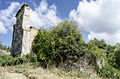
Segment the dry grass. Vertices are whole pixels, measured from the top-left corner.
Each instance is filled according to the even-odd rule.
[[[44,69],[40,67],[29,66],[31,65],[29,64],[26,64],[22,65],[15,66],[5,67],[0,67],[0,79],[102,79],[100,78],[95,74],[89,75],[81,73],[75,72],[76,71],[70,72],[66,72],[62,69],[61,68],[57,69],[58,68],[53,67],[49,69]]]
[[[11,54],[10,53],[5,51],[6,50],[1,50],[0,48],[0,57],[3,56]]]
[[[41,67],[36,67],[32,65],[32,67],[30,63],[26,64],[25,64],[14,66],[0,67],[0,79],[102,79],[94,73],[91,74],[79,73],[77,71],[67,72],[63,69],[62,68],[58,68],[52,67],[48,69],[44,69]],[[0,50],[0,56],[4,56],[7,55],[6,51]]]

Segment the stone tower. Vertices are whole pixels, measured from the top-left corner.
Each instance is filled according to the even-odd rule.
[[[30,9],[27,3],[25,3],[17,13],[15,17],[16,17],[16,24],[14,24],[13,29],[12,45],[11,54],[13,56],[24,55],[30,53],[31,53],[32,42],[34,38],[35,34],[36,35],[38,31],[38,29],[32,26],[29,26],[29,19]]]

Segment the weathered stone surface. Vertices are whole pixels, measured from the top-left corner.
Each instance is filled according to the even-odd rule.
[[[11,54],[12,56],[23,55],[30,53],[31,53],[32,42],[34,38],[35,34],[36,35],[38,31],[38,29],[36,29],[36,28],[32,26],[33,27],[29,26],[29,17],[30,9],[26,3],[21,7],[21,8],[16,15],[16,23],[13,27],[13,31],[12,44]]]

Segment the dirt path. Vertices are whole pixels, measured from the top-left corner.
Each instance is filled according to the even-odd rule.
[[[17,73],[11,73],[6,72],[2,73],[2,75],[0,77],[0,79],[28,79],[25,75]]]

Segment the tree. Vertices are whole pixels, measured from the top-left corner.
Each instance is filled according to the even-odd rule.
[[[49,33],[45,30],[43,30],[39,29],[38,33],[35,37],[32,44],[32,50],[36,55],[37,53],[38,61],[45,62],[45,64],[48,64],[52,62],[54,54],[53,56],[54,53],[53,52],[54,43],[52,42],[52,38],[50,38]]]
[[[61,64],[59,63],[67,61],[71,60],[74,61],[78,59],[78,57],[82,56],[84,54],[83,50],[84,52],[84,46],[85,42],[82,40],[82,36],[81,32],[78,28],[76,23],[75,22],[71,22],[67,20],[65,21],[58,24],[58,25],[54,27],[50,30],[39,30],[39,31],[33,42],[33,52],[36,52],[34,53],[39,54],[39,58],[42,60],[49,61],[51,61],[56,64]]]
[[[80,55],[84,54],[83,51],[85,49],[83,49],[85,42],[83,41],[81,32],[78,28],[76,23],[75,22],[71,22],[67,20],[64,20],[66,21],[60,23],[51,30],[51,36],[54,38],[55,42],[55,55],[57,62],[65,62],[67,59],[67,61],[71,60],[74,61],[80,57]]]
[[[106,50],[107,46],[107,45],[103,39],[101,40],[97,40],[99,39],[94,38],[94,40],[90,40],[88,43],[88,44],[90,47],[93,46],[97,46],[99,48]]]

